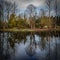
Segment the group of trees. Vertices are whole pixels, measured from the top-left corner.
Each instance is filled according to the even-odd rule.
[[[13,27],[18,28],[27,28],[28,26],[27,22],[25,18],[23,19],[20,15],[18,16],[14,15],[16,14],[11,14],[8,22],[8,27],[11,28],[15,28]]]
[[[31,5],[28,6],[24,12],[23,17],[22,17],[20,13],[17,17],[16,13],[17,11],[17,6],[15,2],[13,3],[7,1],[1,0],[0,1],[0,28],[32,28],[30,29],[35,28],[40,28],[45,26],[49,26],[47,27],[52,26],[60,25],[59,21],[60,22],[59,20],[60,18],[58,15],[57,17],[57,0],[55,0],[56,5],[55,6],[56,16],[55,17],[51,17],[50,15],[51,7],[51,2],[53,1],[49,0],[46,0],[46,3],[48,7],[49,15],[50,16],[45,16],[45,12],[44,9],[41,9],[42,11],[41,17],[40,14],[39,17],[35,6],[31,4]],[[39,14],[40,12],[41,12],[40,10]],[[2,3],[2,4],[1,5],[1,3]],[[47,22],[48,22],[48,23],[47,24]],[[2,25],[3,25],[3,26],[2,27]]]
[[[10,14],[13,13],[14,13],[14,15],[17,10],[17,6],[15,2],[13,3],[9,2],[6,0],[0,0],[0,28],[5,27],[3,26],[7,25],[7,23],[9,20]]]

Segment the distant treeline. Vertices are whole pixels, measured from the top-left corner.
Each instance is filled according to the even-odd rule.
[[[55,17],[51,16],[50,18],[46,16],[42,17],[37,17],[39,18],[32,17],[29,19],[25,18],[27,17],[22,18],[19,14],[19,16],[14,15],[16,14],[11,14],[9,20],[7,21],[0,21],[0,28],[19,28],[17,29],[26,28],[44,28],[45,27],[50,28],[48,27],[55,28],[53,27],[57,26],[55,27],[60,26],[60,17],[56,16],[58,17]]]
[[[55,11],[56,15],[55,17],[51,16],[50,15],[50,7],[51,7],[49,2],[51,1],[47,0],[47,1],[49,4],[49,5],[46,3],[49,8],[48,11],[49,9],[49,14],[47,17],[45,13],[47,12],[43,9],[41,9],[41,12],[40,10],[38,11],[39,13],[37,13],[36,8],[37,10],[36,6],[32,5],[33,4],[28,5],[26,9],[23,14],[19,13],[21,14],[17,15],[18,10],[17,7],[16,2],[12,3],[7,1],[1,0],[0,1],[0,28],[18,28],[19,29],[24,28],[22,29],[27,28],[32,28],[30,29],[37,28],[50,28],[48,27],[52,28],[60,26],[60,16],[57,15],[58,12],[57,9],[55,9],[56,13]],[[57,6],[58,5],[54,6],[57,7]],[[41,14],[39,14],[40,12]]]

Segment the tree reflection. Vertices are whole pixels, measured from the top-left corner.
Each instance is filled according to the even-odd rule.
[[[10,37],[8,38],[10,45],[10,47],[14,48],[14,44],[15,44],[14,38]]]
[[[26,52],[28,56],[32,56],[36,53],[35,50],[36,45],[35,38],[34,34],[31,32],[30,39],[30,43],[26,48]]]
[[[2,45],[1,40],[2,42],[1,37],[1,32],[0,34],[0,59],[1,59],[3,51],[2,50]]]
[[[27,39],[26,38],[27,34],[25,33],[12,33],[9,35],[11,35],[8,39],[11,47],[13,48],[15,44],[15,43],[19,43],[18,44],[22,42],[23,40],[25,45]]]
[[[30,33],[26,33],[26,32],[8,32],[6,33],[4,32],[4,33],[0,33],[0,60],[2,60],[2,58],[4,58],[3,60],[5,59],[8,60],[11,57],[13,56],[13,58],[15,58],[15,53],[16,53],[16,50],[15,49],[16,49],[16,44],[20,46],[21,44],[21,42],[24,47],[21,47],[24,48],[25,47],[25,51],[26,51],[26,53],[28,56],[35,56],[36,53],[37,53],[36,51],[37,51],[37,49],[40,49],[41,52],[44,52],[44,53],[41,53],[42,55],[45,54],[45,51],[47,51],[47,55],[46,55],[47,60],[51,59],[50,60],[54,58],[55,59],[57,57],[57,60],[59,57],[60,56],[59,50],[60,50],[60,48],[59,48],[60,45],[59,43],[60,41],[59,40],[60,40],[60,35],[59,35],[60,33],[58,34],[57,32],[54,35],[53,32],[39,32],[40,33],[30,32]],[[53,53],[52,49],[55,49]],[[37,37],[39,38],[37,39]],[[55,54],[57,55],[55,56]],[[52,54],[52,57],[51,54]],[[29,37],[27,38],[27,37]],[[55,37],[53,38],[53,37]],[[37,40],[39,40],[37,41]],[[56,44],[58,44],[56,45]],[[4,45],[6,45],[4,46]],[[57,34],[56,34],[57,33]],[[58,38],[58,39],[57,38]],[[52,48],[53,47],[53,48]],[[51,49],[52,48],[52,49]],[[15,59],[14,60],[15,60]]]
[[[0,34],[0,44],[1,42],[0,49],[0,53],[1,51],[0,56],[0,60],[8,60],[10,56],[9,51],[8,40],[7,39],[9,35],[8,33],[5,33],[4,32]],[[7,34],[7,36],[5,35]]]
[[[46,42],[48,41],[48,37],[47,33],[41,32],[42,33],[38,34],[40,36],[38,37],[42,39],[38,40],[40,41],[39,44],[40,49],[43,50],[46,48]]]
[[[42,51],[43,50],[44,50],[46,45],[45,40],[45,39],[42,35],[41,40]]]
[[[4,37],[4,33],[0,34],[1,35],[2,35],[0,38],[0,44],[1,42],[0,47],[0,59],[4,59],[4,55],[3,50],[4,50],[3,47]]]

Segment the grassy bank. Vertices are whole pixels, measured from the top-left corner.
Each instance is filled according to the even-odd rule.
[[[55,28],[51,28],[43,29],[18,29],[14,28],[12,29],[0,29],[0,32],[42,32],[47,31],[45,32],[50,31],[60,31],[60,28],[56,28],[55,30]]]

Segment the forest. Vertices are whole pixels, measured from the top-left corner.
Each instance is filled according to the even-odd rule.
[[[12,3],[7,1],[1,0],[0,1],[0,29],[10,29],[14,28],[19,29],[35,29],[39,28],[37,29],[43,28],[41,29],[46,28],[53,28],[58,27],[59,29],[60,25],[60,16],[58,14],[58,6],[55,0],[55,4],[54,6],[55,10],[55,14],[57,14],[55,16],[51,16],[50,12],[51,8],[51,7],[50,4],[51,6],[51,2],[52,1],[48,0],[46,2],[48,9],[49,13],[47,17],[46,15],[46,11],[43,9],[39,9],[38,13],[39,12],[38,14],[37,11],[37,7],[32,4],[28,5],[24,11],[25,12],[21,13],[20,12],[17,7],[18,7],[16,3],[17,2]],[[19,14],[18,15],[18,13],[19,13]],[[40,15],[40,13],[41,13],[41,14]]]

